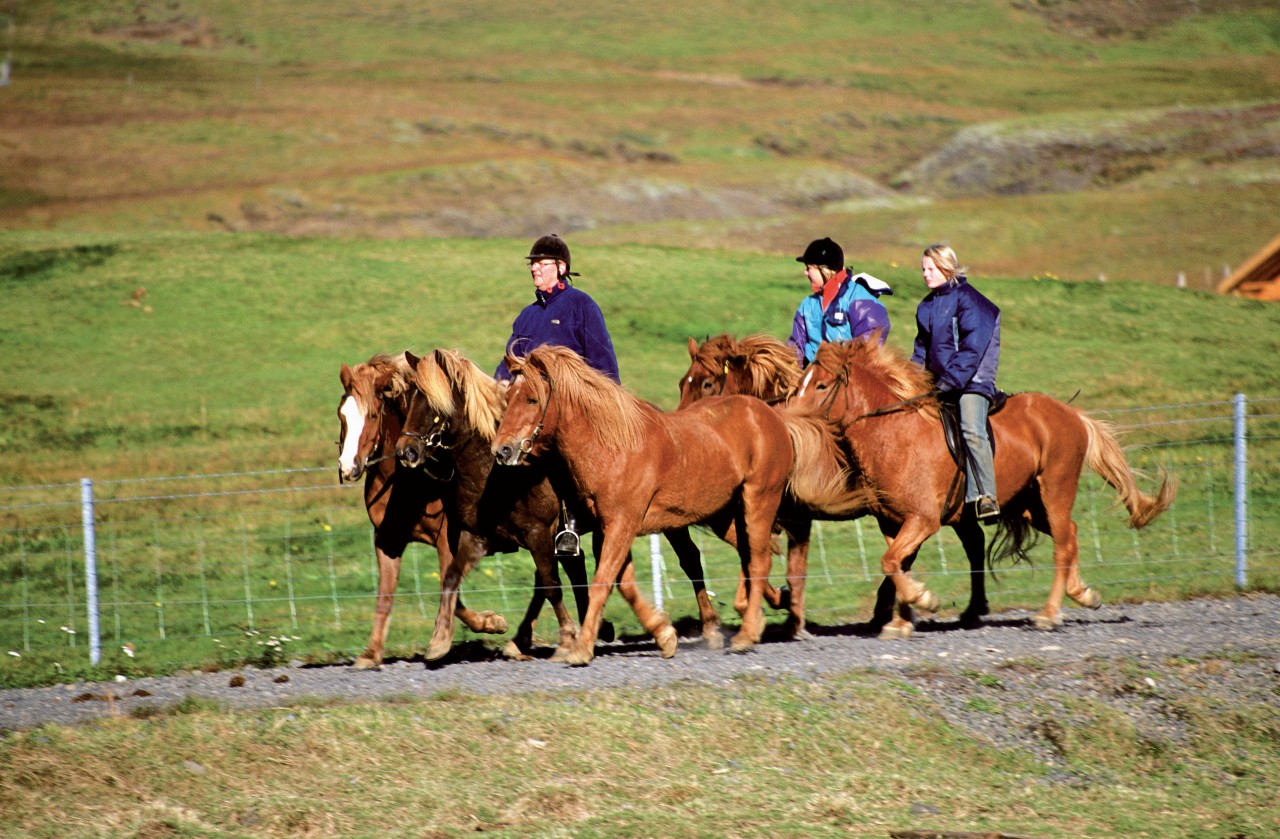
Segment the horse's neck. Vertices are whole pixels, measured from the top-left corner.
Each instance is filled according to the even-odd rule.
[[[610,469],[602,468],[602,464],[619,464],[621,453],[610,451],[595,433],[590,418],[567,418],[561,414],[552,433],[552,443],[577,488],[579,494],[594,496],[604,487],[626,477]],[[565,433],[568,419],[578,427],[571,433]],[[640,410],[656,410],[642,405]]]

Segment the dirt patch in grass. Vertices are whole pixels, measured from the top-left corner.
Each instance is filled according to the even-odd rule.
[[[1269,0],[1144,0],[1140,2],[1114,2],[1110,0],[1012,0],[1013,8],[1042,17],[1053,30],[1104,38],[1140,37],[1158,29],[1198,15],[1231,12],[1243,12],[1271,7]]]

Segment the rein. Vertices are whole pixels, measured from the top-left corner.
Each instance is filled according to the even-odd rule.
[[[858,417],[853,420],[855,422],[865,419],[884,415],[901,411],[906,407],[918,401],[936,396],[936,391],[929,391],[910,398],[879,408]]]

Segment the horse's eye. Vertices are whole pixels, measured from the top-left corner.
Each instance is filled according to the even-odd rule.
[[[702,389],[705,391],[710,391],[713,387],[713,382],[709,379],[707,379],[702,382]]]
[[[531,396],[527,398],[528,404],[533,405],[538,405],[538,400],[534,397]]]
[[[822,391],[827,389],[827,383],[819,383],[815,386],[817,390]]]

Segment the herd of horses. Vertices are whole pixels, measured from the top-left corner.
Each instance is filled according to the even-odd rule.
[[[935,611],[939,598],[910,572],[921,544],[945,525],[955,529],[970,563],[971,597],[960,623],[975,626],[988,611],[983,565],[1005,557],[1022,558],[1038,532],[1053,541],[1054,573],[1047,601],[1033,621],[1041,630],[1060,626],[1063,596],[1094,609],[1102,599],[1080,579],[1073,506],[1085,464],[1115,489],[1134,529],[1147,525],[1174,501],[1176,483],[1165,474],[1155,495],[1144,494],[1110,427],[1043,393],[1014,393],[991,418],[1001,513],[991,551],[970,506],[963,505],[963,475],[945,440],[929,375],[890,346],[864,341],[824,344],[811,365],[801,371],[792,348],[768,336],[720,336],[689,344],[690,366],[680,382],[680,405],[670,413],[644,402],[561,347],[544,346],[507,361],[515,379],[501,384],[457,352],[381,354],[341,371],[339,479],[363,483],[380,573],[371,639],[355,666],[380,667],[403,553],[411,541],[434,546],[439,556],[440,600],[426,659],[442,659],[451,649],[455,617],[476,633],[506,633],[502,615],[465,608],[459,593],[466,574],[486,555],[525,548],[536,566],[531,601],[504,654],[517,659],[533,655],[533,625],[548,600],[559,621],[559,642],[551,659],[578,665],[591,662],[597,641],[612,638],[603,607],[616,585],[665,659],[677,650],[677,633],[666,614],[647,603],[637,583],[630,549],[637,535],[663,533],[692,584],[707,646],[725,646],[720,617],[710,600],[690,526],[704,527],[735,548],[742,564],[734,605],[742,621],[728,648],[741,653],[761,641],[764,604],[787,611],[784,635],[804,639],[808,541],[813,521],[873,517],[887,542],[872,622],[884,638],[908,638],[916,610]],[[585,507],[596,568],[589,582],[584,557],[556,556],[552,540],[564,498]],[[786,586],[769,583],[776,535],[786,535]],[[562,568],[574,595],[577,620],[565,604]]]

